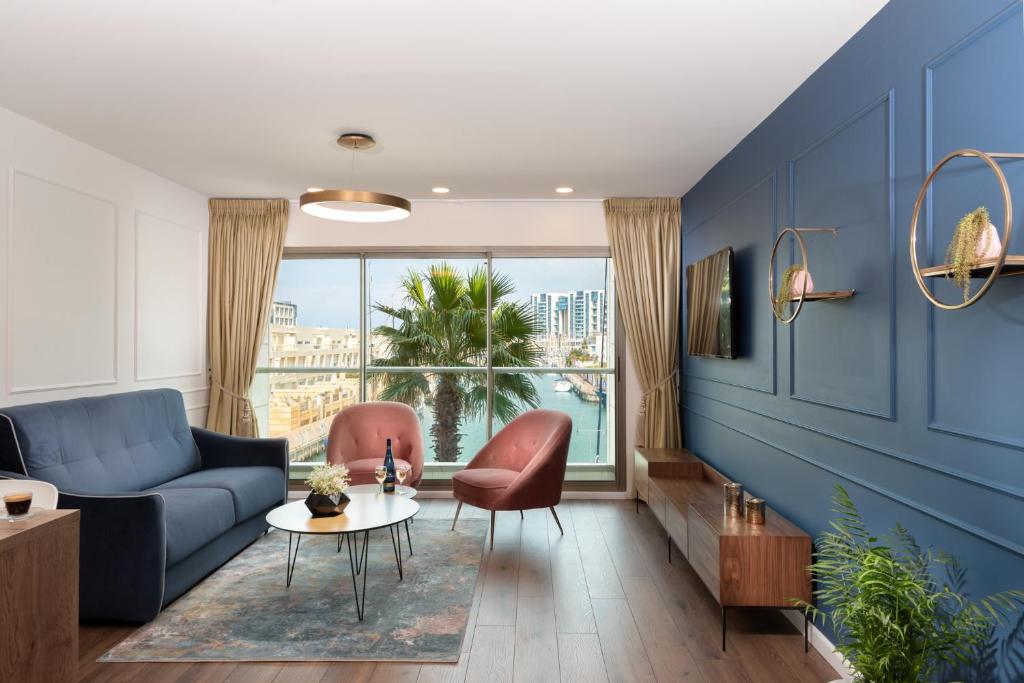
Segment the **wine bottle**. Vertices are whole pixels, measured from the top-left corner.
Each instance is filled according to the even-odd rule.
[[[383,484],[383,493],[394,493],[397,478],[396,473],[396,469],[392,452],[391,440],[389,437],[386,441],[386,449],[384,465],[387,470],[387,474]]]

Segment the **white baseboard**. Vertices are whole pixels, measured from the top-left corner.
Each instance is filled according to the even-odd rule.
[[[837,674],[845,679],[853,677],[853,672],[846,661],[835,650],[833,643],[812,623],[809,632],[809,643],[825,660],[831,666],[836,670]],[[792,610],[781,610],[782,614],[799,629],[803,628],[804,617],[802,613]]]

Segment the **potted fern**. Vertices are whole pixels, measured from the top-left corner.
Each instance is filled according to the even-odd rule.
[[[838,517],[830,522],[831,529],[818,538],[815,563],[809,568],[816,583],[815,595],[822,609],[803,602],[798,602],[813,620],[833,626],[837,651],[852,666],[857,683],[914,683],[934,681],[945,671],[966,663],[989,642],[994,627],[1024,602],[1024,591],[1007,591],[973,602],[961,592],[963,583],[940,581],[934,573],[940,567],[960,571],[953,558],[921,549],[906,529],[898,524],[884,540],[870,534],[854,504],[844,489],[837,484],[832,507]]]

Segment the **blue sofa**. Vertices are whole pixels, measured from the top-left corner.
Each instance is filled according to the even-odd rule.
[[[158,612],[266,531],[265,512],[287,500],[288,447],[285,439],[250,439],[231,437],[189,426],[180,392],[165,389],[0,408],[0,477],[41,479],[59,488],[58,507],[81,510],[80,614],[83,619],[141,622],[153,619]]]

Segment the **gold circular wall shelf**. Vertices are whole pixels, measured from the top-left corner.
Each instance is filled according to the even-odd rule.
[[[803,277],[803,286],[794,311],[790,317],[786,318],[780,316],[777,307],[778,302],[774,286],[774,275],[776,255],[780,242],[787,233],[791,233],[795,238],[800,249],[802,258],[802,268],[805,273],[809,273],[809,261],[806,246],[799,230],[788,226],[778,236],[773,246],[770,262],[768,284],[773,316],[783,324],[789,324],[794,321],[801,311],[807,294],[808,277]],[[791,302],[791,297],[786,299]]]
[[[1007,181],[995,158],[1024,158],[1024,154],[1012,153],[988,153],[968,148],[953,151],[936,164],[926,178],[920,189],[914,204],[911,222],[910,241],[910,258],[915,279],[920,290],[933,305],[941,309],[951,311],[964,309],[972,305],[988,292],[1000,274],[1006,261],[1012,230],[1012,199]],[[969,158],[981,158],[993,172],[999,184],[1003,196],[1004,210],[1004,227],[1001,252],[991,265],[991,271],[978,291],[966,301],[958,304],[948,304],[939,300],[931,291],[925,282],[917,257],[917,231],[921,209],[931,184],[940,170],[953,159],[962,157]],[[929,277],[947,273],[949,268],[936,267],[927,269]]]
[[[800,249],[804,271],[809,274],[809,261],[807,249],[801,233],[806,232],[827,232],[832,234],[834,238],[838,236],[838,229],[833,227],[816,227],[810,228],[786,227],[778,236],[773,246],[769,267],[768,284],[771,306],[774,317],[783,324],[791,324],[800,313],[805,301],[820,301],[845,299],[854,296],[855,290],[807,292],[808,278],[804,278],[803,286],[799,296],[794,298],[790,293],[786,299],[787,303],[796,301],[797,305],[791,316],[786,317],[780,316],[776,308],[779,301],[776,296],[774,278],[775,264],[778,248],[784,236],[788,233],[794,236]]]

